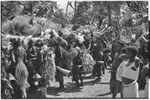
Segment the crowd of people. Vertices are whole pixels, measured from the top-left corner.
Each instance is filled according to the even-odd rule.
[[[18,36],[17,38],[9,36],[9,40],[10,44],[8,47],[1,46],[1,72],[2,70],[1,79],[2,90],[1,94],[2,98],[28,98],[28,94],[36,91],[42,98],[46,98],[47,87],[51,87],[51,81],[55,81],[55,80],[59,82],[59,90],[62,91],[65,89],[63,76],[65,75],[69,77],[72,76],[72,81],[75,81],[75,83],[78,88],[84,85],[83,74],[90,73],[92,74],[92,78],[95,78],[96,81],[102,79],[102,75],[105,74],[105,69],[109,69],[111,71],[110,86],[110,90],[114,99],[116,97],[117,93],[121,93],[121,98],[139,98],[139,91],[144,85],[145,93],[145,97],[148,98],[148,92],[147,88],[149,71],[149,56],[148,58],[149,52],[148,50],[149,46],[149,33],[143,33],[143,35],[133,43],[127,44],[120,40],[115,40],[111,42],[111,47],[109,47],[106,41],[101,38],[97,38],[95,42],[93,39],[93,33],[91,32],[89,33],[90,38],[88,38],[84,35],[82,39],[85,41],[80,41],[76,34],[72,34],[67,37],[62,36],[63,33],[56,32],[55,33],[53,29],[49,29],[49,31],[47,30],[40,36],[36,37],[30,36],[24,37],[23,39]],[[84,32],[81,34],[86,34]]]

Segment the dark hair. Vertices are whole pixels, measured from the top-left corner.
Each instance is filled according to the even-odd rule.
[[[115,43],[117,43],[123,47],[125,46],[125,43],[122,41],[118,41]]]
[[[145,43],[143,48],[141,49],[143,49],[141,55],[142,55],[144,59],[149,59],[149,53],[150,55],[149,48],[149,41],[146,43]]]
[[[40,39],[38,40],[37,41],[35,44],[36,47],[42,47],[43,45],[42,39],[41,41]]]
[[[137,55],[138,51],[136,47],[134,46],[129,46],[125,49],[133,53],[133,57],[135,57]]]
[[[122,53],[126,53],[127,47],[123,47],[121,51]]]
[[[11,42],[13,47],[16,48],[20,47],[19,46],[18,39],[17,41],[14,37],[13,39],[10,39],[10,43]]]
[[[31,45],[33,45],[33,40],[31,38],[28,42],[28,46]]]
[[[46,86],[46,80],[47,79],[43,78],[39,81],[39,85],[37,86],[44,87]]]

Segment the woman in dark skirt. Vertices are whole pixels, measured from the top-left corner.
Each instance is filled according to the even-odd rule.
[[[120,92],[121,93],[121,97],[123,97],[122,90],[122,86],[121,82],[120,82],[116,79],[116,75],[117,69],[122,61],[122,60],[119,56],[122,52],[121,53],[122,48],[126,45],[121,41],[116,41],[113,45],[112,50],[113,48],[112,52],[113,54],[111,55],[114,55],[113,59],[111,72],[110,85],[110,90],[112,93],[112,97],[115,98],[116,96],[116,94]]]

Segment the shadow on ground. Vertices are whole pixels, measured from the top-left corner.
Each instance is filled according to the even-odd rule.
[[[45,99],[46,98],[43,94],[43,96],[38,92],[34,89],[29,89],[27,93],[27,99]]]
[[[81,89],[82,91],[82,87],[79,88],[75,86],[71,87],[67,87],[64,91],[66,93],[73,93],[78,92],[82,92]]]
[[[75,87],[75,85],[66,86],[65,84],[65,88],[64,91],[57,90],[59,89],[56,87],[48,87],[47,90],[47,94],[57,96],[61,95],[60,94],[60,92],[70,93],[81,92],[83,92],[81,90],[82,88]]]
[[[57,87],[48,87],[47,90],[47,94],[57,96],[59,96],[60,91],[59,91]]]
[[[112,94],[110,93],[112,92],[107,92],[109,93],[106,93],[98,95],[99,96],[104,96]]]
[[[98,82],[95,84],[108,84],[109,85],[111,83],[107,82]]]

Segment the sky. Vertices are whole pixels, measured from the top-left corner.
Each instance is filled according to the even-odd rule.
[[[56,0],[57,4],[58,4],[61,9],[65,9],[62,11],[66,12],[66,9],[68,0]],[[68,12],[72,12],[74,10],[70,7],[68,7]],[[54,1],[55,1],[55,0],[54,0]]]

